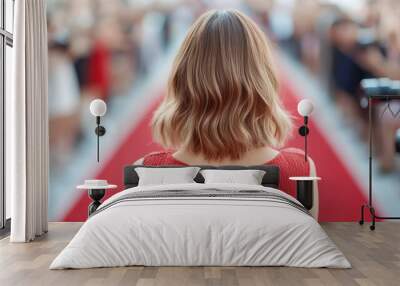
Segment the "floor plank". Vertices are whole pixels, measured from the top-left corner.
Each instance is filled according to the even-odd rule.
[[[353,269],[315,269],[280,267],[128,267],[76,270],[65,270],[49,271],[48,267],[57,254],[62,250],[80,228],[81,223],[50,223],[49,233],[31,243],[25,244],[21,243],[10,244],[8,238],[0,240],[0,286],[34,285],[125,285],[148,286],[179,286],[183,285],[204,286],[215,286],[219,285],[236,286],[296,285],[314,286],[325,285],[384,286],[399,285],[400,261],[400,223],[394,222],[379,222],[376,231],[371,232],[367,226],[360,226],[355,223],[327,223],[321,224],[330,237],[344,253],[352,264]]]

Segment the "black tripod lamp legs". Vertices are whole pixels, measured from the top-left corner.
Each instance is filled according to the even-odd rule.
[[[376,217],[375,210],[372,206],[368,205],[362,205],[361,208],[361,218],[359,222],[360,225],[363,225],[364,223],[364,213],[366,207],[370,212],[371,217],[371,221],[370,230],[375,230]]]
[[[364,223],[364,207],[366,206],[362,205],[361,208],[361,220],[359,222],[360,225],[363,225]]]
[[[373,207],[371,207],[370,210],[372,217],[372,224],[370,226],[370,230],[375,230],[375,220],[376,216],[375,215],[375,211]]]

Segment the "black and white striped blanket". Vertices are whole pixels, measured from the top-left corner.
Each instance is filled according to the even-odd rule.
[[[229,190],[221,190],[213,188],[205,188],[201,190],[167,190],[143,191],[131,192],[118,197],[116,199],[105,202],[97,211],[92,214],[93,216],[123,202],[132,201],[164,200],[190,200],[194,199],[199,200],[203,199],[208,200],[212,199],[215,200],[251,200],[275,202],[292,206],[298,210],[310,215],[309,211],[300,203],[285,196],[272,192],[264,190],[253,190],[249,189],[228,191]]]

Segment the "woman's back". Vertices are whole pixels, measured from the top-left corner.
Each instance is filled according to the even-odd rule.
[[[252,20],[240,12],[232,10],[210,11],[202,15],[190,29],[175,59],[169,79],[167,95],[153,116],[152,125],[154,139],[166,149],[174,152],[162,152],[146,155],[141,163],[148,166],[169,165],[250,165],[273,164],[281,168],[280,189],[294,196],[294,183],[289,181],[289,176],[304,176],[313,175],[313,161],[306,162],[301,151],[293,149],[278,150],[283,146],[292,129],[291,117],[282,105],[278,92],[278,83],[273,66],[272,52],[264,33]]]

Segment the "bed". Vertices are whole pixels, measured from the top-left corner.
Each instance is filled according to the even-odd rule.
[[[350,264],[343,254],[330,239],[318,223],[297,200],[279,190],[279,169],[274,166],[255,166],[247,167],[227,166],[218,168],[233,169],[242,169],[257,168],[265,171],[261,185],[202,183],[202,175],[196,175],[194,183],[143,186],[138,186],[139,178],[135,170],[138,166],[125,167],[124,182],[127,189],[108,198],[85,223],[71,241],[50,265],[50,269],[113,267],[134,265],[155,266],[276,266],[350,268]],[[217,168],[208,166],[200,166],[200,168]]]

